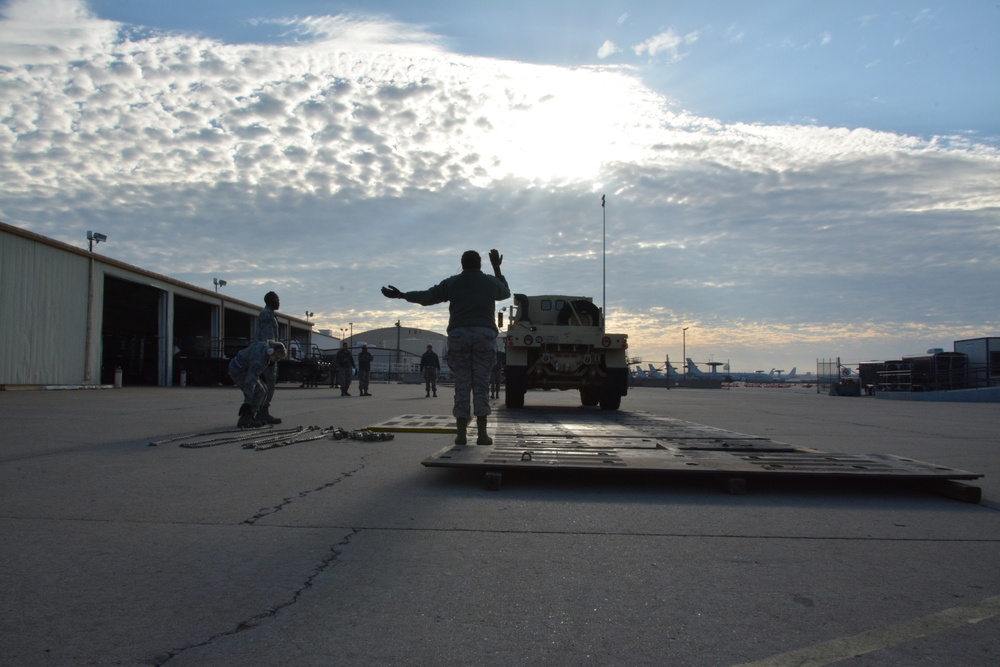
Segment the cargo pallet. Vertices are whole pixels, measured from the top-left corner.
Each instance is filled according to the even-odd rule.
[[[721,478],[730,494],[745,494],[750,479],[853,479],[918,482],[931,491],[965,502],[979,503],[982,490],[959,481],[977,479],[983,475],[893,455],[829,453],[754,436],[640,412],[591,410],[578,408],[500,409],[491,416],[493,446],[475,446],[474,430],[470,430],[470,445],[448,446],[421,462],[426,467],[483,469],[486,489],[500,490],[503,471],[526,470],[591,470],[660,472],[664,474]],[[424,417],[439,420],[437,433],[450,417]],[[392,430],[392,425],[381,424],[379,430]],[[419,417],[411,416],[413,425],[420,424]]]

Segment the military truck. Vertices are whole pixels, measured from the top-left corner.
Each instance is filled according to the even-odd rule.
[[[516,294],[506,334],[506,406],[512,408],[523,407],[527,389],[578,389],[583,406],[599,406],[605,410],[617,410],[628,389],[627,334],[605,334],[602,312],[590,297],[555,295],[530,296]]]

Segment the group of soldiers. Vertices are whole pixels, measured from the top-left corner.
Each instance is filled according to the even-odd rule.
[[[361,396],[373,396],[369,391],[371,371],[371,364],[374,357],[368,350],[367,344],[363,344],[356,365],[348,343],[344,341],[334,358],[334,369],[332,374],[330,387],[340,386],[341,396],[351,396],[349,390],[353,375],[357,372],[359,390]]]
[[[503,256],[493,248],[488,255],[495,275],[487,275],[481,270],[482,259],[478,252],[469,249],[461,257],[461,273],[448,277],[427,290],[404,292],[391,285],[381,289],[384,296],[426,306],[449,302],[448,363],[455,380],[454,414],[457,428],[456,445],[467,445],[468,430],[472,417],[476,417],[477,445],[491,445],[492,441],[487,432],[487,419],[491,411],[489,399],[499,394],[499,383],[496,376],[498,357],[495,347],[498,330],[493,317],[495,303],[512,295],[500,268]],[[242,389],[244,400],[239,413],[238,427],[243,428],[282,423],[269,412],[277,377],[277,362],[287,356],[286,348],[278,339],[278,324],[275,312],[280,306],[278,295],[272,291],[265,294],[265,306],[258,317],[252,343],[233,358],[229,366],[230,377]],[[349,389],[353,373],[357,370],[360,395],[368,396],[372,356],[364,344],[356,365],[348,343],[344,342],[334,361],[342,396],[350,396]],[[426,352],[420,359],[426,385],[426,396],[437,395],[436,379],[441,364],[429,344]]]

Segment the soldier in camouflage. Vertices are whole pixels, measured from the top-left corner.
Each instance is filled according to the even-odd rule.
[[[334,362],[341,391],[341,396],[351,396],[349,390],[354,370],[356,366],[352,352],[347,341],[343,341],[342,346],[335,356]]]
[[[254,342],[278,341],[279,337],[279,327],[275,312],[280,306],[280,300],[276,292],[270,291],[264,296],[265,306],[259,313],[254,332]],[[258,419],[271,424],[280,424],[282,419],[270,416],[269,409],[275,390],[277,374],[277,363],[267,367],[265,376],[263,378],[267,388],[267,396],[258,414]]]
[[[371,365],[374,357],[368,350],[367,344],[363,344],[360,352],[358,356],[358,385],[361,396],[372,396],[368,390],[370,385]]]
[[[230,362],[228,371],[235,384],[243,390],[244,400],[239,413],[238,427],[242,428],[262,426],[267,423],[259,417],[267,396],[268,391],[264,377],[268,368],[274,366],[278,361],[286,356],[286,350],[283,344],[272,340],[253,343],[239,352]]]
[[[465,445],[467,441],[467,428],[472,415],[476,416],[478,434],[477,445],[491,445],[492,441],[487,432],[487,419],[491,411],[489,400],[489,389],[491,374],[495,361],[495,343],[498,332],[493,314],[495,302],[509,298],[511,293],[506,279],[501,272],[502,255],[492,248],[489,257],[495,276],[485,275],[481,269],[481,256],[474,250],[465,251],[461,259],[462,273],[447,278],[428,290],[404,292],[391,285],[382,288],[382,294],[388,298],[398,298],[425,306],[449,302],[448,348],[447,361],[455,379],[455,395],[453,413],[456,418],[457,430],[456,444]]]

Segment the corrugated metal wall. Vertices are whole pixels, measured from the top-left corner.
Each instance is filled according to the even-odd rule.
[[[88,258],[72,254],[36,241],[11,234],[0,233],[0,384],[84,384],[89,263]]]
[[[173,279],[0,222],[0,385],[88,385],[101,383],[104,336],[103,325],[106,313],[106,278],[110,277],[162,291],[157,314],[158,325],[153,335],[157,340],[158,383],[170,386],[173,378],[173,337],[187,335],[188,322],[174,322],[174,295],[209,304],[213,310],[217,328],[218,310],[224,308],[226,321],[238,322],[226,336],[249,336],[253,329],[252,323],[261,306],[225,297],[215,292]],[[309,340],[311,325],[303,320],[280,313],[279,321],[287,335],[301,341]],[[92,304],[87,309],[91,273],[93,282]],[[204,322],[194,326],[204,335]],[[88,350],[88,311],[90,330]]]

